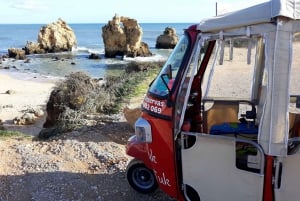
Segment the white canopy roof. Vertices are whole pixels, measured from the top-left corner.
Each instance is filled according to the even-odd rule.
[[[269,22],[274,18],[280,16],[286,17],[292,19],[300,19],[300,0],[273,0],[268,2],[263,3],[247,8],[219,16],[214,17],[202,20],[198,25],[198,29],[204,32],[210,32],[225,29],[229,29],[244,26],[257,24]]]

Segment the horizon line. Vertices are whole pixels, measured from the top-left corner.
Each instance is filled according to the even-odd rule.
[[[190,25],[194,24],[198,24],[195,22],[138,22],[138,24],[192,24]],[[0,21],[0,25],[35,25],[50,24],[48,23],[1,23]],[[67,22],[67,24],[107,24],[107,22]],[[57,22],[55,21],[54,21],[52,22]],[[51,21],[50,23],[52,23]]]

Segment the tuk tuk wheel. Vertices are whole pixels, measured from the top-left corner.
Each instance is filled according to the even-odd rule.
[[[127,167],[127,179],[132,188],[141,193],[145,194],[153,192],[158,188],[158,185],[154,174],[153,171],[146,167],[142,162],[135,159],[134,159],[132,160],[131,160]]]

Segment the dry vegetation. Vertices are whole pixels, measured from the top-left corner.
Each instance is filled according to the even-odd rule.
[[[162,65],[162,62],[154,63],[143,63],[131,62],[124,71],[124,72],[117,76],[109,76],[102,82],[91,78],[83,73],[75,73],[71,74],[63,81],[58,84],[52,92],[47,107],[48,108],[50,102],[52,102],[51,108],[58,110],[60,114],[58,115],[56,124],[58,128],[58,132],[63,132],[76,129],[88,124],[87,121],[88,117],[92,114],[97,114],[98,119],[104,118],[106,120],[120,113],[122,107],[126,101],[130,98],[132,94],[141,93],[141,91],[145,92],[147,89],[142,90],[139,87],[146,79],[144,78],[152,77],[158,73]]]

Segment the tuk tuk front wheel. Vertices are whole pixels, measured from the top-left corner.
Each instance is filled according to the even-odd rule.
[[[146,167],[142,162],[135,159],[134,159],[128,164],[127,169],[127,178],[128,182],[132,188],[141,193],[145,194],[153,192],[158,188],[158,185],[154,174],[153,171]]]

